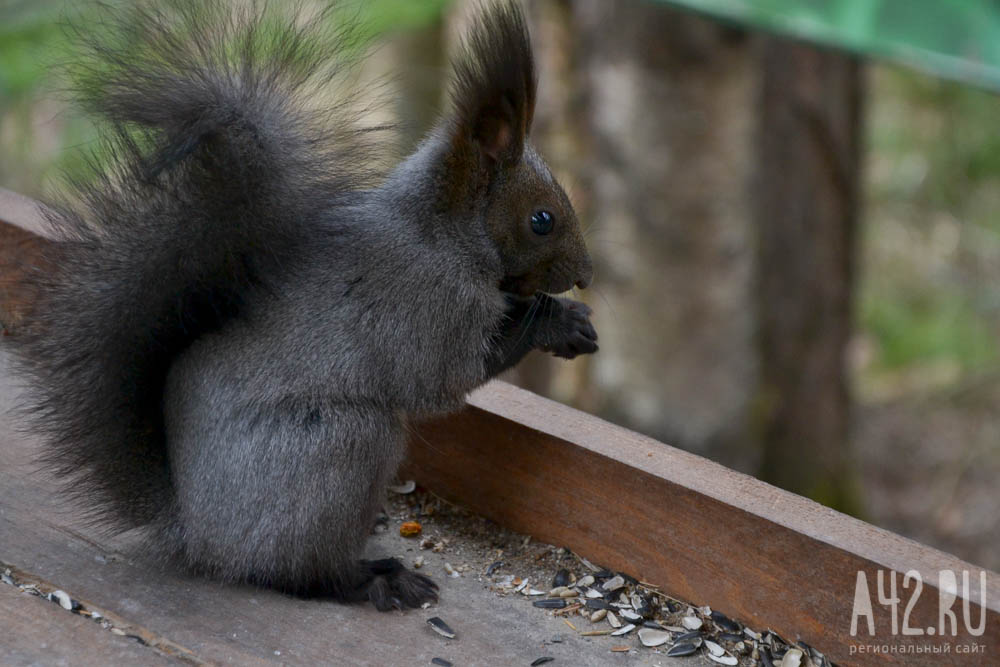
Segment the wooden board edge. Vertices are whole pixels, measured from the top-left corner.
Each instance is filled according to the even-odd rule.
[[[502,382],[492,382],[469,397],[469,407],[458,414],[416,426],[406,473],[440,495],[513,529],[568,548],[598,563],[659,585],[676,597],[717,609],[756,627],[771,627],[788,639],[808,641],[837,661],[847,664],[962,662],[964,649],[1000,656],[1000,586],[995,573],[839,513],[689,453],[681,451]],[[959,594],[952,607],[959,611],[957,633],[943,637],[902,635],[901,618],[909,605],[908,627],[922,630],[939,625],[939,571],[954,573],[960,587],[964,571],[972,578],[968,595]],[[860,572],[869,593],[875,637],[866,636],[867,616],[859,613],[857,637],[850,633]],[[876,585],[894,580],[900,602],[893,634],[891,609],[880,605]],[[962,609],[967,598],[972,629],[983,614],[986,631],[980,637],[964,631]],[[907,571],[919,576],[923,593],[915,597],[912,577],[902,586]]]
[[[1000,612],[1000,575],[913,540],[847,515],[692,453],[679,449],[502,381],[494,381],[472,393],[467,401],[469,405],[616,461],[625,466],[645,471],[690,490],[837,548],[842,548],[881,566],[903,572],[915,568],[925,577],[944,569],[976,569],[986,572],[989,584],[986,599],[990,609]]]

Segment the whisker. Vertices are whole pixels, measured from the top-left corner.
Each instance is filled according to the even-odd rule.
[[[536,297],[521,321],[521,325],[522,329],[521,334],[518,338],[513,347],[515,349],[520,345],[529,330],[534,318],[535,313],[539,310],[539,301]]]
[[[445,452],[437,447],[432,443],[422,434],[417,430],[408,421],[404,419],[403,422],[404,429],[410,436],[414,436],[424,443],[427,447],[439,455],[445,456]]]
[[[592,289],[598,295],[608,308],[611,312],[614,321],[618,324],[619,317],[612,304],[598,287],[593,287],[589,289]]]

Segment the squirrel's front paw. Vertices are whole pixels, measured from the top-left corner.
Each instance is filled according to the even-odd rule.
[[[563,298],[551,297],[555,303],[549,319],[549,336],[540,349],[551,352],[558,357],[571,359],[581,354],[589,354],[598,351],[597,333],[589,318],[593,310],[584,303]]]

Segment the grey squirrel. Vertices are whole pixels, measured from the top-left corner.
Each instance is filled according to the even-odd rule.
[[[96,32],[76,31],[88,48],[74,69],[80,101],[102,123],[104,158],[89,181],[75,184],[75,201],[48,214],[59,241],[51,246],[45,272],[32,275],[38,295],[32,319],[8,343],[26,386],[31,428],[45,438],[45,458],[96,522],[113,530],[144,529],[149,550],[213,578],[346,601],[371,600],[378,609],[414,607],[436,599],[436,584],[393,560],[360,559],[383,493],[404,455],[408,423],[461,408],[466,394],[538,348],[569,359],[598,349],[585,304],[548,295],[589,285],[593,269],[571,202],[528,140],[536,94],[536,75],[525,19],[517,4],[499,1],[480,11],[455,62],[450,108],[413,153],[372,186],[373,141],[337,103],[316,102],[328,80],[351,59],[350,33],[331,25],[332,10],[305,19],[282,3],[164,0],[117,7]]]

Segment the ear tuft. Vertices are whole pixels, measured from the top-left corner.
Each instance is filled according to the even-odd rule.
[[[481,10],[466,38],[454,66],[455,76],[452,88],[452,96],[458,133],[475,141],[486,156],[497,162],[519,158],[530,130],[535,104],[537,80],[527,25],[520,5],[504,0]]]

